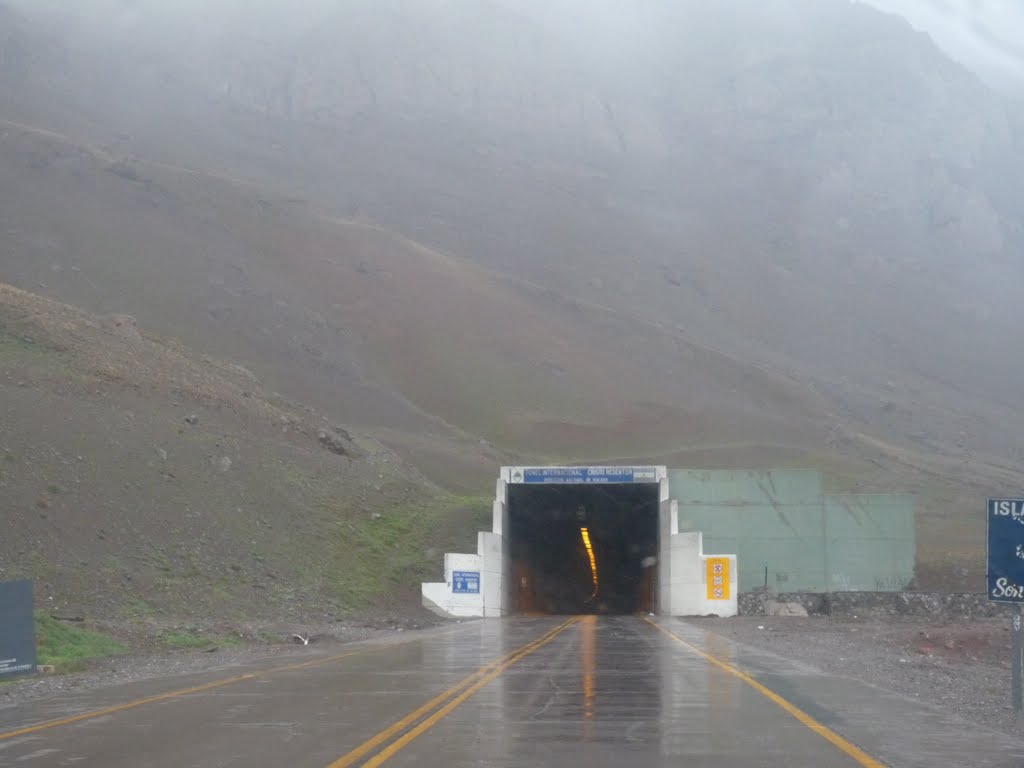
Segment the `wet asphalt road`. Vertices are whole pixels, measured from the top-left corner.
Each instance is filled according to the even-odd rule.
[[[963,766],[997,768],[1024,765],[1024,742],[953,719],[913,701],[725,641],[700,629],[700,624],[668,619],[652,623],[636,617],[583,617],[578,619],[530,618],[453,625],[403,641],[308,651],[305,655],[195,676],[85,692],[0,711],[0,766],[150,766],[160,768],[195,766],[482,766],[710,766],[729,767]]]

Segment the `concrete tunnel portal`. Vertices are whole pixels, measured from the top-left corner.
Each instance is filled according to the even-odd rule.
[[[610,483],[597,485],[565,484],[511,485],[508,490],[509,554],[511,562],[511,614],[629,614],[654,611],[657,576],[659,498],[657,484]]]
[[[736,555],[705,555],[701,532],[679,532],[677,502],[671,498],[666,466],[618,466],[604,467],[550,466],[546,467],[502,467],[496,485],[491,530],[477,533],[477,552],[445,553],[443,581],[422,583],[423,605],[441,616],[494,618],[518,614],[587,614],[736,615]]]

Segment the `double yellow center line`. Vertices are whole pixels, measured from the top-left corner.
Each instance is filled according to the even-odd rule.
[[[483,667],[366,741],[328,766],[328,768],[349,768],[376,750],[375,755],[362,764],[363,768],[377,768],[438,723],[478,691],[524,658],[550,643],[558,636],[578,621],[580,617],[573,617],[537,639]]]

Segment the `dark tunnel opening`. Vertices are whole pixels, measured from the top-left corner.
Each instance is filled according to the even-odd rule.
[[[654,611],[657,574],[659,497],[657,484],[606,484],[598,485],[510,485],[508,500],[510,537],[512,606],[516,613],[573,614],[629,614]]]

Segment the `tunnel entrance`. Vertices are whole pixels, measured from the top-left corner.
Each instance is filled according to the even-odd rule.
[[[667,466],[503,466],[496,483],[491,530],[477,532],[476,552],[447,552],[444,557],[444,580],[422,583],[423,605],[441,616],[496,618],[516,614],[629,614],[647,612],[676,616],[737,615],[736,555],[704,553],[702,531],[679,531],[679,504],[671,497]]]
[[[655,483],[561,484],[509,485],[507,500],[512,612],[556,614],[629,614],[655,611],[659,536],[659,485]]]

